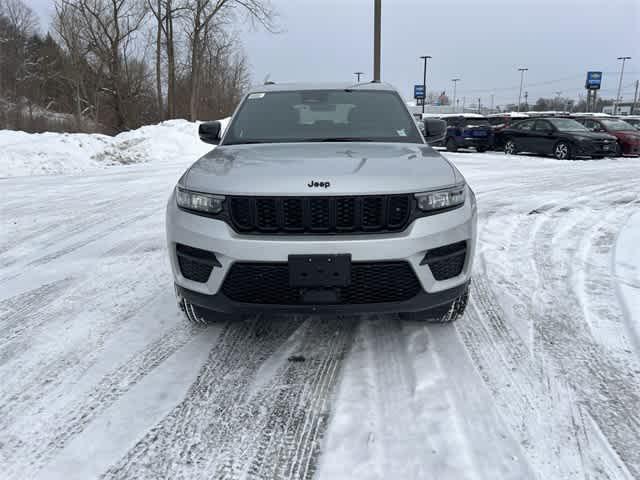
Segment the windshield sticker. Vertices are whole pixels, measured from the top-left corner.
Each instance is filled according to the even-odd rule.
[[[260,99],[264,97],[265,95],[265,93],[263,92],[259,93],[253,93],[248,96],[248,99]]]
[[[397,133],[399,136],[406,137],[407,135],[406,131],[404,130],[406,129],[401,129],[403,130],[398,130]]]

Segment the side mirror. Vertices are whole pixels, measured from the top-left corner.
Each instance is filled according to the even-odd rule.
[[[221,139],[221,123],[218,121],[212,121],[210,122],[204,122],[199,125],[199,136],[200,140],[204,142],[209,144],[218,145]]]
[[[423,133],[428,144],[434,143],[440,141],[444,139],[446,135],[447,124],[444,120],[438,119],[425,119],[423,123],[424,125],[424,131]]]

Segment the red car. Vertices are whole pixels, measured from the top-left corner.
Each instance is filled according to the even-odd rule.
[[[578,122],[582,123],[585,127],[594,132],[607,133],[617,138],[617,149],[616,154],[619,156],[640,156],[640,132],[628,123],[620,119],[613,117],[584,117],[582,118],[575,118]]]

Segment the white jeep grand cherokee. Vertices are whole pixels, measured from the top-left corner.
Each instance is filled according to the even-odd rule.
[[[263,312],[399,312],[402,317],[449,322],[459,317],[466,307],[476,235],[476,198],[457,168],[428,145],[397,91],[381,82],[354,85],[264,85],[247,93],[222,135],[220,122],[201,123],[199,131],[202,141],[219,145],[186,170],[168,201],[166,222],[167,238],[179,305],[191,321],[200,322],[232,314]],[[444,135],[442,121],[425,120],[425,139]]]

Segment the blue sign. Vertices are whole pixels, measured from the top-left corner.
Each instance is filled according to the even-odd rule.
[[[601,85],[602,77],[602,72],[598,71],[588,71],[586,81],[585,88],[591,90],[596,90],[600,89]]]
[[[425,86],[420,84],[421,85],[414,85],[414,98],[417,99],[425,99]]]

